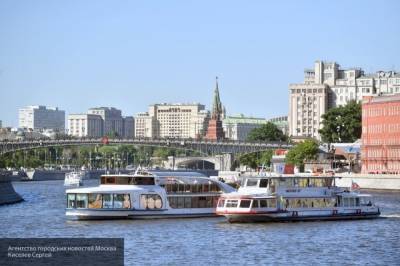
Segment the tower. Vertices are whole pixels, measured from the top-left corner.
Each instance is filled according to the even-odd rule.
[[[212,140],[215,141],[224,139],[224,134],[221,119],[223,115],[224,109],[221,103],[220,98],[218,84],[218,77],[216,77],[216,86],[214,91],[214,95],[213,102],[211,118],[209,121],[206,137],[204,137],[208,140]]]

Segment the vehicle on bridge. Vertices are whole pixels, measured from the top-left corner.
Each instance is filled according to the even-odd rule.
[[[67,202],[66,215],[72,217],[79,219],[99,219],[122,218],[144,219],[176,217],[194,217],[215,216],[215,208],[221,194],[236,191],[232,187],[219,181],[213,180],[199,173],[193,172],[155,172],[136,171],[135,175],[105,175],[101,176],[101,184],[95,187],[68,189],[66,192],[67,196]]]

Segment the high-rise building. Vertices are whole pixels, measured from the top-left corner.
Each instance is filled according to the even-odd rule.
[[[2,120],[0,120],[0,128],[2,128]]]
[[[68,114],[68,134],[73,136],[80,137],[103,137],[103,120],[100,115],[86,114]]]
[[[123,133],[124,138],[126,138],[130,139],[134,138],[134,118],[131,116],[127,116],[123,118],[123,124],[124,128]]]
[[[213,102],[211,118],[208,123],[207,133],[206,134],[205,139],[214,141],[224,139],[225,135],[223,130],[222,121],[224,114],[225,116],[225,111],[220,100],[219,90],[218,85],[218,77],[216,77],[216,86],[215,88]]]
[[[88,114],[92,114],[99,115],[102,117],[103,121],[103,134],[106,135],[113,135],[119,137],[125,136],[124,135],[124,131],[123,118],[121,112],[122,111],[112,107],[97,107],[95,108],[91,108],[88,110]]]
[[[70,114],[68,117],[68,122],[69,134],[74,136],[81,137],[101,137],[107,135],[116,136],[114,137],[133,138],[134,136],[134,120],[132,116],[122,117],[121,111],[115,108],[111,107],[99,107],[97,108],[90,108],[87,114]]]
[[[19,128],[31,129],[37,131],[41,131],[47,129],[51,129],[56,132],[65,133],[65,111],[60,110],[56,107],[52,108],[44,106],[27,106],[19,109]]]
[[[393,71],[386,72],[380,71],[374,74],[365,75],[361,68],[355,68],[343,69],[335,62],[316,61],[313,69],[305,69],[304,74],[304,82],[299,84],[289,84],[289,114],[288,118],[289,128],[289,135],[295,138],[299,138],[310,137],[320,139],[318,131],[321,127],[321,116],[330,108],[346,104],[352,100],[360,101],[366,96],[388,95],[400,92],[400,75]]]
[[[249,133],[254,129],[262,126],[267,123],[267,120],[263,118],[245,117],[243,114],[238,116],[229,116],[225,117],[222,121],[223,130],[225,134],[225,139],[236,140],[245,141],[247,138]]]
[[[165,103],[161,104],[149,105],[149,111],[145,113],[138,113],[135,117],[135,137],[156,138],[198,138],[204,134],[208,117],[208,113],[205,109],[205,106],[197,103],[189,104],[168,104]]]
[[[362,147],[361,151],[362,169],[362,173],[396,174],[400,174],[400,94],[389,96],[365,97],[362,104]]]

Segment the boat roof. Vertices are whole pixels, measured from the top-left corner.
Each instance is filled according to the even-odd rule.
[[[100,192],[98,193],[105,192],[111,192],[109,193],[115,192],[124,193],[129,193],[135,190],[149,190],[150,186],[146,186],[146,188],[140,186],[124,185],[99,185],[101,186],[91,187],[87,187],[68,189],[67,188],[66,193],[93,193]],[[153,191],[161,189],[156,185],[151,185]]]
[[[286,174],[278,175],[274,174],[270,175],[249,176],[243,176],[243,178],[254,179],[266,179],[271,178],[276,179],[295,178],[340,178],[339,176],[335,176],[330,174],[320,175],[315,175],[308,173],[306,174]]]

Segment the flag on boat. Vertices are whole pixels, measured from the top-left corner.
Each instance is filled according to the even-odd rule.
[[[352,180],[351,186],[351,190],[359,190],[360,188],[360,187],[357,183]]]

